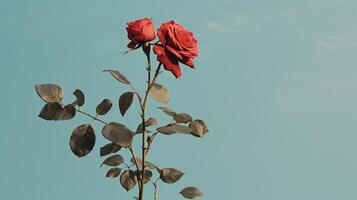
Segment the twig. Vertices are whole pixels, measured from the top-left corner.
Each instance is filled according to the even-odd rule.
[[[152,182],[154,187],[154,200],[158,200],[157,186],[156,182]]]
[[[132,146],[129,146],[128,148],[131,153],[132,157],[133,158],[135,163],[134,163],[138,171],[139,171],[139,167],[138,162],[135,155],[135,152]]]
[[[85,112],[78,109],[77,108],[77,112],[81,113],[93,119],[94,120],[98,121],[106,125],[108,124],[108,123],[102,120],[100,120],[100,119]]]
[[[153,136],[151,136],[149,141],[148,139],[148,146],[146,152],[147,155],[150,149],[151,149],[151,145],[153,142],[155,138],[159,132],[157,129],[156,132],[151,135]]]
[[[141,97],[132,84],[130,82],[130,86],[132,90],[137,98],[139,102],[141,110],[143,107],[143,106]]]

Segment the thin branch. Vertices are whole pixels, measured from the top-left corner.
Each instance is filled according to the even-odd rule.
[[[159,63],[159,64],[155,72],[155,74],[151,82],[151,80],[148,80],[148,85],[147,90],[145,94],[145,96],[143,102],[143,107],[145,108],[149,92],[151,88],[154,84],[159,74],[161,67],[162,63]]]
[[[159,132],[157,129],[156,132],[151,135],[153,136],[151,136],[149,141],[148,139],[148,146],[146,152],[147,155],[150,149],[151,149],[151,145]]]
[[[77,112],[81,113],[93,119],[94,120],[98,121],[106,125],[108,124],[108,123],[100,119],[85,112],[78,109],[77,108]]]
[[[152,86],[155,82],[160,72],[160,71],[162,64],[163,63],[159,63],[158,67],[157,68],[153,79],[150,85],[150,89]]]
[[[139,102],[141,110],[143,107],[143,106],[141,97],[132,84],[130,82],[130,86],[132,90],[137,98]]]
[[[135,152],[133,148],[133,146],[129,146],[128,148],[132,156],[132,159],[133,157],[135,163],[134,164],[136,167],[137,171],[140,171],[137,159],[136,160]],[[139,192],[141,187],[140,180],[138,186],[139,190]],[[137,175],[138,180],[139,180],[139,176]]]
[[[134,163],[138,171],[140,170],[137,159],[136,160],[135,152],[132,146],[128,146],[130,147],[128,148],[132,156],[132,158],[133,158],[135,163]]]
[[[154,200],[158,200],[158,196],[157,187],[158,187],[156,183],[156,181],[154,182],[150,182],[153,184],[154,188]]]

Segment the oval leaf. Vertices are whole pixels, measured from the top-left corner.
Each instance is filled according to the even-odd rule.
[[[104,115],[111,109],[112,105],[112,104],[111,100],[107,99],[104,99],[96,108],[96,113],[99,115]]]
[[[116,155],[113,155],[105,159],[101,165],[101,166],[104,165],[113,166],[117,166],[124,162],[124,160],[122,156],[118,154],[114,154]]]
[[[203,137],[204,135],[204,129],[202,125],[197,121],[192,121],[189,125],[190,128],[192,128],[192,130],[191,134],[197,137]]]
[[[157,107],[160,109],[166,114],[170,116],[175,116],[176,114],[177,113],[173,111],[166,107]]]
[[[108,72],[116,79],[121,82],[125,84],[130,84],[129,80],[123,75],[119,72],[118,71],[110,70],[105,70],[102,72]]]
[[[79,89],[76,89],[73,94],[76,98],[75,104],[79,106],[80,106],[84,105],[85,99],[84,93]]]
[[[183,189],[180,193],[182,196],[188,199],[193,199],[198,197],[203,196],[203,195],[199,189],[195,187],[191,186],[189,187],[187,187]]]
[[[149,118],[149,119],[145,121],[145,127],[153,126],[157,126],[158,122],[156,119],[157,118],[152,118],[153,117]],[[143,131],[143,124],[141,123],[137,128],[136,133],[142,133]]]
[[[43,119],[48,120],[56,120],[56,117],[59,112],[63,109],[60,103],[56,102],[54,103],[48,103],[43,107],[38,116]]]
[[[120,182],[123,188],[127,191],[131,190],[136,184],[137,182],[136,175],[134,171],[130,170],[127,170],[123,172],[120,177]]]
[[[209,132],[208,128],[204,121],[200,119],[195,119],[197,120],[193,120],[199,122],[203,128],[203,134],[205,134]]]
[[[124,147],[131,145],[133,137],[133,135],[131,131],[124,125],[119,123],[113,122],[111,122],[103,127],[102,132],[103,136],[107,139],[120,145]]]
[[[67,105],[56,114],[55,119],[56,120],[67,120],[71,119],[75,116],[76,112],[76,109],[73,104],[69,104]]]
[[[83,124],[74,129],[70,138],[70,147],[72,151],[76,156],[81,157],[85,156],[86,155],[93,149],[95,142],[96,139],[94,131],[90,124]]]
[[[157,101],[165,104],[169,102],[170,98],[170,94],[168,90],[165,86],[155,83],[154,83],[151,88],[149,92],[149,95],[155,99]]]
[[[176,169],[172,168],[163,168],[165,169],[161,169],[160,174],[160,178],[163,182],[171,184],[177,182],[184,174],[184,173]]]
[[[115,153],[121,149],[121,146],[115,143],[111,143],[107,144],[101,147],[100,150],[100,155],[101,157],[107,155],[111,153]]]
[[[124,116],[125,113],[131,105],[133,101],[134,97],[134,92],[126,92],[122,94],[119,99],[119,105],[120,111],[122,116]]]
[[[76,110],[73,104],[71,104],[67,105],[63,108],[61,104],[57,102],[53,102],[55,103],[49,103],[44,106],[41,111],[39,115],[39,117],[44,119],[47,120],[67,120],[71,119],[75,116],[76,112]]]
[[[35,89],[39,97],[43,100],[48,103],[60,102],[62,99],[64,95],[64,93],[60,86],[59,86],[55,84],[38,84],[40,85],[35,85]]]
[[[180,114],[175,114],[173,117],[174,120],[178,123],[188,123],[192,121],[192,117],[189,114],[185,113],[178,113]]]
[[[118,177],[120,175],[121,169],[116,167],[114,168],[109,169],[106,175],[106,177],[113,178]]]
[[[185,126],[184,126],[177,124],[169,124],[169,125],[161,127],[158,128],[158,131],[163,134],[168,135],[174,134],[177,133],[190,134],[192,132],[192,128]]]

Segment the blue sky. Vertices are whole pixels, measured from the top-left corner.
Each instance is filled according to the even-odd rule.
[[[99,168],[101,160],[96,151],[78,160],[69,150],[68,141],[73,128],[80,124],[91,122],[87,117],[78,115],[73,121],[59,122],[47,122],[36,117],[43,104],[34,91],[34,84],[50,82],[60,84],[65,91],[65,101],[71,101],[73,89],[80,88],[86,93],[87,101],[83,109],[94,114],[96,104],[106,97],[117,103],[119,95],[128,89],[100,71],[107,68],[122,71],[138,88],[145,83],[144,57],[140,51],[123,56],[119,52],[125,50],[127,42],[125,27],[126,22],[144,17],[152,17],[157,28],[163,22],[173,19],[185,26],[195,34],[199,42],[200,51],[195,70],[183,67],[183,77],[176,81],[171,74],[165,72],[158,80],[171,90],[171,101],[167,106],[180,112],[190,112],[194,117],[205,119],[211,132],[203,139],[184,136],[158,137],[149,159],[162,167],[175,167],[185,172],[185,176],[175,185],[159,184],[159,199],[180,199],[178,192],[187,185],[194,185],[200,188],[205,196],[201,199],[287,200],[357,200],[357,159],[355,155],[357,148],[357,70],[356,66],[357,40],[357,1],[351,0],[277,0],[243,1],[234,0],[178,1],[155,0],[143,2],[106,0],[46,0],[26,1],[0,0],[0,84],[2,106],[0,144],[0,157],[2,165],[0,169],[0,199],[8,200],[35,199],[41,200],[84,199],[130,199],[136,192],[126,193],[120,186],[118,180],[105,179],[106,168]],[[121,118],[115,102],[113,110],[103,119],[124,123],[133,128],[140,122],[135,108],[128,112],[126,118]],[[153,107],[148,112],[163,124],[170,120]],[[101,136],[101,124],[93,123],[98,137],[95,151],[106,142]],[[161,105],[151,100],[150,105],[154,107]],[[147,194],[151,199],[150,188]]]

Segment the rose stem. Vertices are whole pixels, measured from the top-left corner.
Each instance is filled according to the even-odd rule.
[[[143,127],[142,136],[142,165],[141,174],[140,185],[141,185],[139,193],[139,200],[143,200],[144,194],[144,187],[145,169],[146,155],[147,157],[146,150],[146,136],[145,138],[146,130],[145,123],[146,105],[149,92],[151,88],[155,82],[160,70],[161,64],[161,62],[158,66],[152,81],[151,80],[151,70],[150,49],[150,44],[146,45],[143,45],[143,50],[146,55],[147,59],[147,73],[148,75],[147,88],[143,102],[141,107],[142,113],[141,115]]]

